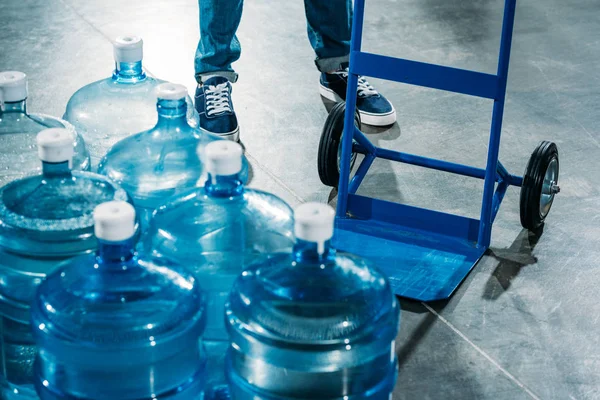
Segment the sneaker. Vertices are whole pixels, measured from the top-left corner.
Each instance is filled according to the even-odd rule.
[[[239,141],[239,127],[237,119],[231,99],[232,85],[226,78],[219,76],[215,76],[210,78],[198,85],[195,96],[195,107],[199,115],[200,125],[200,129],[209,133],[234,141]]]
[[[396,122],[396,112],[392,104],[382,95],[378,93],[370,83],[363,77],[359,76],[357,91],[357,108],[361,117],[361,122],[368,125],[377,126],[387,126]],[[345,101],[347,88],[348,72],[348,68],[343,66],[338,71],[331,73],[322,73],[320,80],[320,95],[333,102],[341,102]]]

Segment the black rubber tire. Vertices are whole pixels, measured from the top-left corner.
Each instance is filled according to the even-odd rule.
[[[345,103],[342,102],[335,105],[330,112],[325,123],[320,140],[318,152],[318,170],[320,179],[323,184],[332,187],[337,187],[339,182],[338,152],[344,127]],[[356,110],[355,117],[355,124],[360,130],[361,126],[360,114]],[[351,169],[354,165],[355,157],[351,165]]]
[[[540,228],[543,224],[549,212],[543,215],[540,206],[540,201],[542,194],[544,178],[551,162],[555,159],[557,163],[557,167],[556,180],[558,181],[560,167],[558,150],[556,144],[548,141],[544,141],[540,143],[532,154],[526,168],[520,193],[520,217],[522,226],[526,229],[534,231]]]

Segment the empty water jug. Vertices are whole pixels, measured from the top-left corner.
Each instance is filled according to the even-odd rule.
[[[207,144],[205,151],[205,159],[208,178],[203,188],[191,190],[174,198],[155,212],[144,242],[145,249],[157,255],[171,259],[191,269],[201,281],[208,297],[208,315],[207,328],[204,336],[209,356],[210,383],[213,390],[221,390],[217,386],[224,383],[224,355],[229,342],[224,322],[224,305],[233,282],[245,267],[265,254],[291,249],[293,242],[293,221],[292,210],[284,201],[273,195],[260,191],[245,188],[238,175],[242,167],[242,149],[239,144],[228,141],[219,141]]]
[[[73,168],[77,170],[88,170],[90,166],[90,159],[83,140],[75,131],[74,127],[66,121],[48,115],[28,113],[26,103],[28,95],[27,78],[24,73],[15,71],[0,72],[0,187],[13,180],[42,171],[37,153],[36,136],[41,130],[49,128],[66,128],[71,132],[74,151]]]
[[[83,135],[91,154],[93,166],[97,165],[99,161],[116,142],[132,134],[150,129],[156,124],[157,118],[155,109],[156,101],[154,90],[162,81],[146,75],[142,67],[143,49],[143,43],[141,38],[133,36],[123,36],[116,39],[114,43],[114,54],[116,67],[111,77],[86,85],[77,91],[70,99],[67,105],[64,118],[75,126],[76,130]],[[198,126],[198,116],[188,95],[186,99],[188,104],[187,115],[189,123],[194,126]]]
[[[203,399],[206,362],[201,340],[206,321],[204,294],[196,278],[188,271],[166,261],[140,255],[135,252],[135,210],[129,203],[112,201],[98,206],[94,211],[95,233],[98,240],[98,252],[75,258],[55,269],[38,288],[32,306],[32,319],[34,334],[39,350],[35,366],[36,389],[42,399],[119,400],[188,400]]]
[[[348,254],[337,253],[330,245],[334,224],[334,212],[327,204],[309,203],[297,208],[294,216],[297,241],[292,252],[275,255],[245,270],[236,281],[226,306],[226,318],[231,341],[227,356],[227,376],[231,390],[231,397],[236,400],[339,400],[350,399],[389,400],[395,383],[397,367],[394,345],[398,329],[400,307],[386,278],[364,260]]]
[[[42,166],[42,174],[14,181],[0,188],[0,370],[0,399],[20,399],[37,398],[33,385],[33,362],[36,350],[32,336],[30,321],[30,304],[36,288],[48,273],[62,262],[74,256],[96,249],[96,240],[93,234],[92,212],[95,206],[106,201],[128,199],[126,192],[109,181],[106,177],[92,173],[71,171],[73,152],[72,133],[64,129],[47,129],[37,135],[37,146]]]
[[[186,121],[187,105],[186,101],[187,91],[184,86],[164,82],[156,88],[155,100],[158,117],[157,124],[151,129],[128,137],[115,144],[101,161],[98,167],[98,172],[107,176],[120,185],[132,196],[142,227],[146,226],[153,211],[170,197],[194,187],[200,186],[203,166],[201,161],[203,150],[207,143],[221,139],[192,127]]]

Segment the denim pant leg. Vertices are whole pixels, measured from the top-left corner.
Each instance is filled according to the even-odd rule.
[[[241,46],[236,34],[242,16],[243,0],[198,0],[199,8],[200,39],[195,56],[195,68],[196,78],[198,82],[212,75],[219,75],[224,76],[234,83],[237,79],[237,75],[232,68],[231,64],[239,59],[241,51]]]
[[[341,63],[348,62],[350,49],[352,17],[353,11],[352,4],[352,0],[304,0],[308,27],[308,35],[311,44],[316,53],[316,65],[320,71],[325,72],[337,69]]]

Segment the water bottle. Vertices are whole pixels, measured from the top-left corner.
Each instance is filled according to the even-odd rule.
[[[209,356],[210,386],[212,391],[220,391],[225,383],[224,376],[224,356],[229,343],[224,321],[224,305],[234,280],[246,266],[267,254],[292,248],[293,242],[293,217],[291,208],[282,200],[273,195],[260,191],[245,188],[238,175],[242,167],[242,149],[239,144],[223,140],[210,143],[205,148],[205,160],[208,178],[203,188],[194,189],[177,196],[156,210],[144,239],[144,248],[160,257],[168,258],[188,267],[200,279],[207,294],[208,321],[204,337]]]
[[[37,148],[42,166],[42,174],[13,181],[0,189],[0,398],[12,400],[37,398],[33,384],[33,363],[36,352],[30,322],[30,305],[37,287],[49,271],[71,257],[92,251],[96,248],[96,240],[93,231],[92,213],[95,206],[110,200],[128,200],[127,193],[101,175],[70,170],[74,151],[72,132],[62,129],[54,128],[41,131],[37,137]]]
[[[156,125],[151,129],[125,138],[112,147],[98,165],[98,172],[108,177],[120,185],[132,196],[142,227],[146,227],[153,211],[167,199],[188,189],[199,186],[203,183],[201,179],[204,170],[202,161],[205,145],[213,141],[223,140],[217,136],[206,133],[190,126],[186,121],[186,101],[187,91],[184,86],[165,82],[156,88],[158,120]]]
[[[397,367],[394,344],[398,329],[400,308],[387,280],[381,272],[362,259],[355,256],[336,252],[330,245],[334,224],[334,211],[326,204],[306,203],[295,210],[295,233],[297,240],[292,252],[277,254],[246,269],[235,282],[226,307],[226,320],[231,342],[227,355],[227,376],[233,400],[337,400],[350,399],[389,400],[395,383]]]
[[[5,71],[0,73],[0,186],[4,185],[10,181],[41,172],[41,166],[37,155],[36,136],[40,131],[49,128],[66,128],[71,132],[74,151],[73,168],[77,170],[88,170],[90,166],[90,159],[83,140],[75,131],[74,127],[66,121],[43,114],[35,114],[27,112],[26,102],[28,97],[27,78],[24,73],[15,71]]]
[[[114,43],[114,55],[116,67],[111,77],[89,84],[81,88],[70,98],[63,118],[72,123],[83,136],[91,153],[94,168],[99,161],[116,142],[132,134],[150,129],[156,124],[157,118],[155,110],[156,99],[154,90],[162,81],[146,75],[142,67],[143,49],[143,42],[140,37],[132,36],[123,36],[117,38]],[[189,106],[187,110],[187,117],[190,124],[197,127],[199,123],[198,116],[192,104],[192,100],[187,96],[186,101]]]
[[[206,363],[201,339],[206,322],[205,297],[197,279],[190,273],[174,264],[137,254],[135,250],[135,212],[133,206],[125,202],[112,201],[96,206],[93,215],[98,246],[98,252],[75,258],[55,269],[38,288],[31,309],[34,336],[39,349],[35,364],[35,385],[41,400],[132,400],[203,400],[203,395]]]

